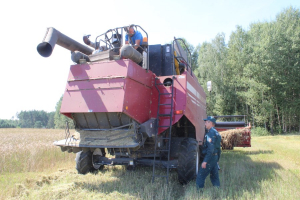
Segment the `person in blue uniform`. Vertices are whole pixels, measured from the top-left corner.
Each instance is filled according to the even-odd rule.
[[[215,118],[211,116],[206,118],[208,119],[204,119],[205,123],[205,126],[208,131],[205,135],[201,153],[203,158],[204,158],[202,163],[199,169],[196,181],[197,188],[201,188],[200,189],[204,188],[205,181],[206,177],[210,174],[210,179],[214,187],[220,187],[220,183],[218,171],[218,162],[220,158],[221,152],[220,146],[221,141],[221,137],[220,135],[214,127],[216,123],[216,119]]]
[[[140,46],[141,44],[142,46],[143,38],[142,34],[139,31],[135,30],[133,26],[130,26],[126,35],[125,36],[125,44],[130,44],[138,51],[142,54],[143,50]]]

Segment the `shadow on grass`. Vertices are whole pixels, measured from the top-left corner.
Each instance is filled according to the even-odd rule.
[[[186,191],[184,195],[183,199],[254,199],[261,198],[265,195],[261,193],[263,193],[265,185],[271,186],[276,179],[281,179],[275,171],[283,168],[276,162],[264,162],[262,158],[275,152],[271,151],[252,151],[234,150],[232,151],[222,151],[220,162],[219,164],[221,168],[219,174],[221,185],[219,189],[213,187],[210,181],[209,177],[207,177],[203,193],[201,193],[195,189],[195,181],[193,182],[194,184],[189,186]],[[252,157],[259,157],[261,153],[262,159],[253,160]]]
[[[220,187],[225,191],[226,197],[233,198],[238,198],[242,196],[246,191],[250,194],[255,194],[260,192],[262,188],[262,182],[269,181],[278,178],[275,169],[283,169],[277,162],[272,162],[256,161],[252,160],[249,155],[267,154],[273,154],[273,151],[245,151],[235,150],[233,151],[228,151],[222,152],[222,156],[220,164],[222,169],[220,173],[221,182],[222,186]]]
[[[165,178],[156,178],[156,179],[153,185],[151,181],[152,175],[152,167],[138,167],[133,171],[128,171],[124,168],[116,167],[105,167],[104,170],[95,175],[97,178],[93,181],[75,182],[76,186],[86,190],[108,195],[112,195],[117,192],[119,196],[125,198],[124,194],[131,198],[150,199],[196,199],[203,198],[226,199],[255,198],[255,195],[261,193],[264,183],[267,182],[271,183],[273,179],[280,179],[275,170],[283,168],[276,162],[272,162],[256,161],[252,160],[251,156],[258,156],[261,154],[273,154],[273,151],[250,151],[234,150],[232,151],[223,151],[220,162],[221,170],[219,174],[221,183],[221,190],[216,191],[214,187],[211,184],[209,178],[206,179],[204,194],[200,194],[196,189],[195,181],[193,181],[186,186],[183,186],[178,183],[176,170],[171,171],[170,174],[169,184],[167,186]],[[166,170],[162,169],[158,169],[157,172],[161,175],[165,175]]]
[[[232,151],[232,152],[236,153],[240,153],[246,155],[252,155],[267,154],[274,154],[274,151],[272,150],[264,150],[248,151],[239,150],[236,150]],[[227,151],[230,152],[231,152],[231,151],[232,150],[224,150],[222,151],[223,153]]]
[[[176,170],[170,171],[169,184],[166,184],[166,178],[156,178],[154,183],[152,183],[152,167],[138,167],[133,171],[128,171],[124,168],[105,167],[104,170],[94,175],[99,176],[98,181],[93,182],[89,181],[79,182],[75,182],[76,187],[79,187],[86,190],[96,192],[103,193],[108,195],[117,192],[121,196],[127,195],[128,196],[135,199],[139,198],[142,199],[179,199],[184,193],[184,189],[182,185],[180,185],[177,179],[177,174]],[[157,174],[161,175],[165,175],[166,171],[165,169],[157,169]]]

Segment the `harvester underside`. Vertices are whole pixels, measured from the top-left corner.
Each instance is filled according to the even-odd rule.
[[[55,145],[62,146],[92,148],[133,148],[138,147],[141,141],[138,137],[134,128],[134,124],[132,123],[125,126],[129,128],[123,129],[118,129],[96,130],[76,130],[72,137],[66,140],[62,140],[55,143]]]
[[[146,141],[147,135],[143,133],[138,131],[139,124],[123,113],[117,112],[108,112],[106,113],[73,113],[72,115],[74,123],[75,123],[76,131],[71,138],[69,138],[55,142],[55,145],[61,146],[64,151],[68,150],[70,152],[77,152],[79,148],[135,148],[140,146]]]
[[[123,128],[122,126],[125,126],[132,123],[132,119],[125,114],[120,112],[95,112],[93,113],[73,113],[72,116],[74,120],[76,128],[76,129],[91,130],[101,130],[112,129],[120,127]]]

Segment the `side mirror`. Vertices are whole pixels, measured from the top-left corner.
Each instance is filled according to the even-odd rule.
[[[207,89],[210,93],[212,89],[212,83],[213,82],[209,81],[207,83]]]

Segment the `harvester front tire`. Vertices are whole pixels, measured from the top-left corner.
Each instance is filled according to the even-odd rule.
[[[85,152],[81,151],[77,153],[76,154],[76,168],[79,174],[86,174],[95,170],[92,163],[92,152],[90,151]]]
[[[200,155],[199,148],[198,144],[196,140],[192,138],[186,138],[181,142],[179,150],[178,164],[177,171],[178,175],[178,179],[181,184],[186,184],[190,181],[194,179],[196,176],[198,171]]]

